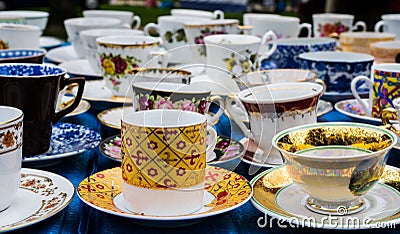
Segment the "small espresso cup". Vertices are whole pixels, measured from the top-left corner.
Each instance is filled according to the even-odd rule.
[[[28,157],[40,154],[45,152],[49,149],[52,130],[52,124],[57,122],[60,118],[73,111],[78,105],[81,99],[85,82],[85,78],[66,78],[66,70],[57,66],[46,64],[12,63],[4,63],[0,65],[0,105],[6,105],[15,107],[21,109],[24,113],[23,155]],[[70,84],[78,84],[78,90],[74,100],[71,105],[66,108],[56,112],[58,96],[61,90]]]
[[[400,97],[400,64],[392,63],[384,63],[382,64],[377,64],[373,65],[371,75],[370,77],[366,76],[357,76],[351,83],[351,90],[354,96],[363,108],[366,114],[371,117],[376,118],[380,118],[383,110],[390,107],[395,107],[393,101],[395,98]],[[369,94],[369,104],[365,103],[361,98],[357,90],[357,84],[359,81],[363,81],[367,83],[370,89]]]
[[[0,172],[1,170],[0,179],[1,186],[0,187],[0,211],[7,209],[12,203],[15,198],[17,192],[20,184],[21,164],[22,157],[23,133],[23,112],[19,109],[8,106],[0,106]]]
[[[155,110],[132,112],[123,115],[121,132],[123,157],[122,162],[122,190],[124,206],[131,211],[140,214],[162,216],[183,215],[195,212],[202,207],[204,192],[204,183],[206,163],[206,153],[207,121],[205,116],[194,112],[178,110]]]
[[[361,31],[366,31],[366,24],[362,21],[358,21],[353,25],[354,16],[349,14],[324,13],[319,14],[313,14],[312,19],[313,17],[313,27],[314,37],[335,37],[339,36],[343,32],[353,31],[361,27]]]

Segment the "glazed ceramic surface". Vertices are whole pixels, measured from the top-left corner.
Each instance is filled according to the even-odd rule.
[[[339,40],[342,51],[351,52],[357,52],[362,53],[371,54],[371,44],[375,42],[393,41],[394,40],[396,35],[392,33],[369,32],[348,32],[340,34]]]
[[[141,20],[140,16],[136,15],[134,15],[134,13],[130,11],[110,10],[84,10],[82,13],[84,17],[106,17],[119,19],[123,25],[125,25],[130,28],[137,29],[141,26]],[[132,25],[133,23],[134,21],[134,25]]]
[[[0,23],[0,49],[39,49],[39,40],[41,33],[40,28],[36,26],[30,25],[15,24],[7,23]]]
[[[396,62],[396,58],[400,52],[400,41],[388,41],[386,42],[379,42],[371,43],[370,46],[371,53],[375,58],[375,62],[378,63],[394,63]]]
[[[6,49],[0,51],[0,63],[43,63],[44,57],[46,53],[46,52],[47,51],[38,49],[39,50],[27,49]]]
[[[43,32],[46,29],[49,13],[44,11],[37,11],[17,10],[14,10],[10,11],[2,11],[0,14],[0,22],[6,22],[11,23],[24,24],[36,26]]]
[[[380,32],[381,30],[384,32],[394,33],[396,35],[396,39],[399,40],[400,40],[400,32],[399,28],[400,24],[400,14],[384,14],[386,15],[382,15],[381,18],[382,20],[376,23],[374,28],[375,32]]]
[[[78,60],[80,59],[78,55],[75,51],[72,45],[67,45],[69,46],[64,46],[56,48],[53,49],[47,52],[46,57],[51,62],[57,64],[69,61],[73,61]]]
[[[366,26],[365,22],[361,21],[356,22],[353,26],[354,15],[345,14],[327,13],[323,13],[321,14],[312,14],[313,22],[313,27],[314,37],[320,37],[337,36],[345,32],[352,31],[356,29],[361,28],[362,32],[366,30]]]

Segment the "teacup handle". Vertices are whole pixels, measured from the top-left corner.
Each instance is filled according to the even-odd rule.
[[[77,84],[78,88],[77,94],[73,100],[72,104],[63,109],[58,112],[56,112],[53,121],[56,122],[67,114],[71,112],[77,108],[82,98],[83,93],[85,84],[85,78],[81,77],[76,77],[72,78],[65,78],[61,81],[60,86],[60,90],[65,89],[63,88],[72,84]]]
[[[150,35],[151,30],[153,30],[157,32],[158,34],[159,32],[159,26],[157,24],[153,23],[150,23],[146,24],[143,30],[145,34],[145,35],[150,36],[151,34]]]
[[[362,21],[357,21],[352,28],[352,32],[353,31],[359,28],[360,26],[361,30],[361,31],[365,32],[367,28],[366,25],[366,23]]]
[[[323,86],[323,90],[321,94],[321,96],[325,93],[326,89],[326,85],[324,81],[325,80],[323,80],[319,78],[317,78],[316,80],[315,78],[315,83],[317,83]]]
[[[213,157],[213,153],[217,142],[217,134],[216,130],[212,127],[211,126],[207,126],[207,139],[208,139],[206,151],[206,161],[208,162],[213,160],[215,158],[211,158]]]
[[[224,12],[220,10],[215,10],[213,13],[213,19],[224,19]]]
[[[230,94],[226,99],[225,104],[225,109],[227,114],[230,119],[234,120],[243,133],[247,138],[254,139],[249,128],[244,124],[245,121],[249,123],[249,119],[246,111],[241,102],[236,95],[235,95]]]
[[[370,89],[372,89],[372,84],[373,86],[371,79],[366,76],[364,76],[360,75],[362,76],[358,76],[351,81],[351,91],[353,95],[363,108],[367,115],[370,116],[371,116],[372,106],[371,108],[371,103],[368,105],[362,100],[357,91],[356,85],[358,81],[364,81],[368,83]]]
[[[219,108],[217,112],[213,115],[207,115],[207,121],[211,123],[213,125],[217,124],[221,115],[223,114],[224,110],[224,103],[225,103],[223,98],[219,96],[215,95],[210,97],[210,102],[207,103],[206,112],[207,113],[209,113],[209,110],[210,104],[214,102],[218,103]]]
[[[301,23],[299,26],[299,32],[300,32],[302,28],[306,28],[307,32],[307,38],[311,37],[312,31],[312,25],[308,23]]]
[[[377,22],[374,27],[374,31],[376,32],[380,32],[381,28],[382,26],[383,27],[384,27],[385,23],[382,19],[381,21]],[[383,30],[383,28],[382,27],[382,30]]]
[[[159,60],[158,63],[161,67],[167,67],[168,63],[168,52],[164,50],[154,50],[156,51],[151,51],[149,55],[150,55],[149,61],[150,60],[155,59],[157,56]]]
[[[385,129],[387,129],[393,131],[396,135],[400,136],[400,130],[396,129],[390,121],[392,119],[398,119],[398,113],[396,109],[391,107],[387,108],[385,108],[381,113],[381,119]]]
[[[141,18],[139,16],[135,15],[133,18],[134,25],[133,23],[132,28],[134,29],[139,29],[139,28],[141,24]]]

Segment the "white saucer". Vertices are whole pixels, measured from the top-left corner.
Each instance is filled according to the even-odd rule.
[[[76,60],[80,59],[76,52],[75,51],[72,45],[68,45],[70,46],[64,46],[56,48],[53,49],[47,52],[46,57],[49,60],[54,63],[61,63],[69,61]]]
[[[117,107],[105,110],[101,112],[97,115],[97,119],[98,119],[100,123],[106,126],[116,129],[121,129],[121,121],[124,108],[132,108],[132,112],[134,108],[126,106],[128,107]]]
[[[78,115],[83,113],[89,110],[91,106],[89,102],[85,100],[81,100],[77,108],[75,109],[71,112],[66,115],[66,117],[70,117]],[[73,99],[75,97],[71,96],[62,96],[58,102],[57,108],[57,112],[58,111],[62,109],[61,104],[69,101]]]
[[[82,76],[86,78],[87,79],[102,79],[102,75],[94,71],[90,65],[87,59],[80,59],[76,60],[73,60],[60,63],[59,66],[67,70],[67,71],[70,75],[77,76]]]
[[[61,46],[64,42],[64,41],[58,38],[50,36],[41,36],[39,40],[39,44],[41,48],[43,48],[47,50],[49,50],[55,47]]]
[[[14,201],[10,207],[0,213],[0,232],[16,230],[42,221],[54,215],[64,209],[69,204],[73,197],[75,190],[73,184],[65,178],[59,175],[41,170],[22,168],[21,183],[20,188]]]
[[[85,82],[85,87],[83,95],[83,99],[90,101],[101,101],[115,103],[131,103],[131,101],[130,97],[124,98],[126,97],[121,97],[113,96],[112,91],[108,88],[105,85],[105,84],[104,80],[91,80]]]

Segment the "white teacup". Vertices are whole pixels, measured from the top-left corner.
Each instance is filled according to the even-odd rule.
[[[40,46],[39,41],[41,33],[40,28],[36,26],[30,25],[26,25],[6,23],[0,23],[0,49],[8,49],[21,48],[38,49]]]
[[[320,14],[313,14],[312,19],[313,17],[313,29],[314,37],[318,37],[337,36],[344,32],[353,31],[360,27],[362,31],[366,31],[366,24],[362,21],[358,21],[353,25],[354,16],[349,14],[324,13]]]
[[[130,11],[110,10],[84,10],[83,12],[83,16],[86,17],[106,17],[115,18],[121,20],[121,23],[125,25],[130,28],[136,29],[140,29],[139,28],[141,24],[141,19],[138,15],[134,15],[134,13]],[[134,26],[132,24],[135,22]]]
[[[11,11],[0,11],[0,22],[13,23],[22,24],[33,25],[39,27],[42,33],[46,28],[47,24],[49,15],[49,13],[44,11],[34,11],[18,10],[15,10]]]
[[[171,11],[171,15],[177,16],[194,17],[198,18],[217,19],[224,19],[224,12],[220,10],[216,10],[212,12],[200,10],[188,9],[172,9]]]
[[[7,209],[12,203],[18,190],[20,182],[22,155],[23,113],[20,109],[8,106],[0,106],[0,172],[1,170],[0,179],[1,186],[0,187],[0,211]]]
[[[376,23],[374,27],[375,32],[379,32],[382,30],[383,32],[387,32],[396,34],[396,40],[400,40],[400,14],[387,14],[381,16],[382,20]]]

